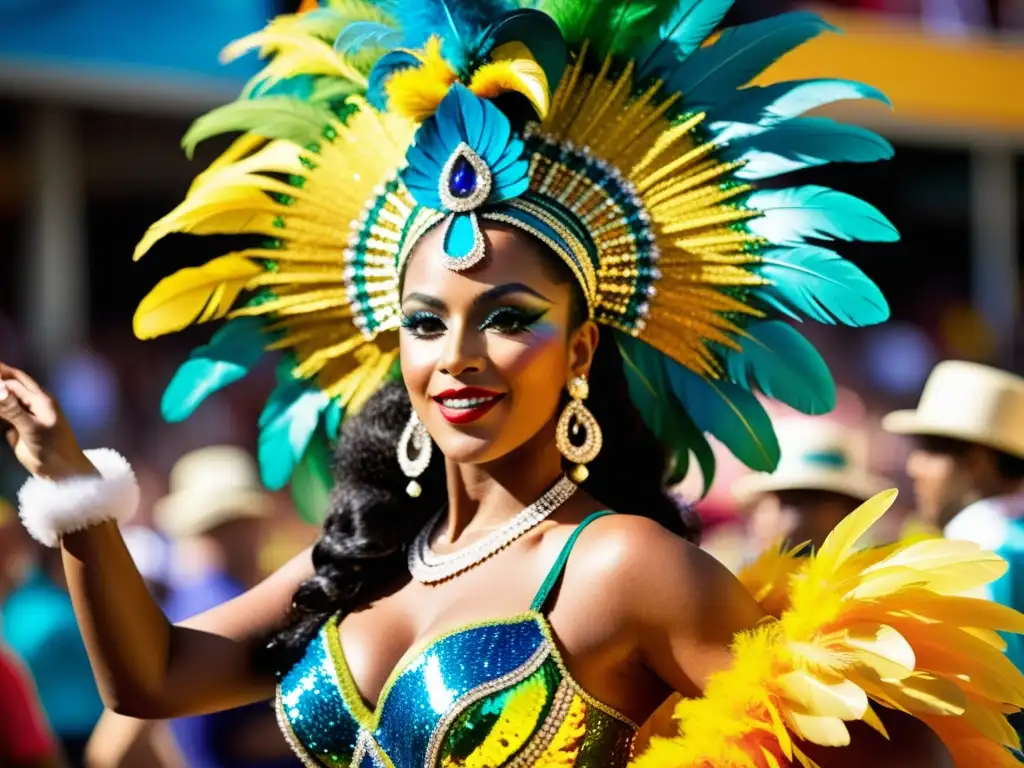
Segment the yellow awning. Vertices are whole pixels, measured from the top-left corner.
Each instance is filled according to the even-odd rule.
[[[893,102],[893,112],[857,109],[868,118],[859,122],[922,130],[933,134],[934,130],[1008,134],[1024,141],[1024,40],[1003,40],[980,33],[961,37],[927,33],[915,23],[867,14],[822,10],[821,15],[841,30],[842,34],[826,34],[790,53],[769,69],[756,83],[815,77],[838,77],[862,81],[883,90]]]

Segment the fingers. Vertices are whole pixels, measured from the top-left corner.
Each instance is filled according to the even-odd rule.
[[[34,421],[31,404],[34,394],[30,392],[24,384],[16,380],[0,380],[0,419],[10,423],[17,429],[24,425],[30,424]],[[13,439],[9,435],[7,440]]]
[[[0,361],[0,379],[9,381],[12,380],[19,382],[31,391],[38,392],[43,392],[42,387],[31,377],[23,371]]]

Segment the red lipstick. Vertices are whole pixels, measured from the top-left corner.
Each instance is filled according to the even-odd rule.
[[[437,403],[442,417],[450,423],[460,425],[472,423],[482,418],[505,397],[504,393],[475,387],[447,390],[434,396],[433,400]]]

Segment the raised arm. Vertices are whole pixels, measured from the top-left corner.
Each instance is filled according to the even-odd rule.
[[[255,588],[227,603],[179,625],[172,625],[150,594],[121,537],[117,525],[134,511],[133,479],[127,465],[111,454],[96,455],[96,466],[80,448],[57,403],[25,373],[0,363],[0,419],[8,423],[7,438],[19,460],[35,477],[32,494],[23,494],[22,515],[30,532],[44,543],[61,545],[67,581],[98,686],[107,708],[131,717],[163,719],[217,711],[269,698],[273,691],[273,677],[255,672],[251,663],[255,643],[281,623],[289,611],[295,589],[314,572],[310,552],[305,551]]]

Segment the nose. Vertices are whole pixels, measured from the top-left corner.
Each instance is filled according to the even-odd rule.
[[[487,367],[483,334],[470,325],[459,323],[454,327],[450,329],[446,339],[446,344],[438,365],[439,371],[456,378],[468,373],[480,373]]]

